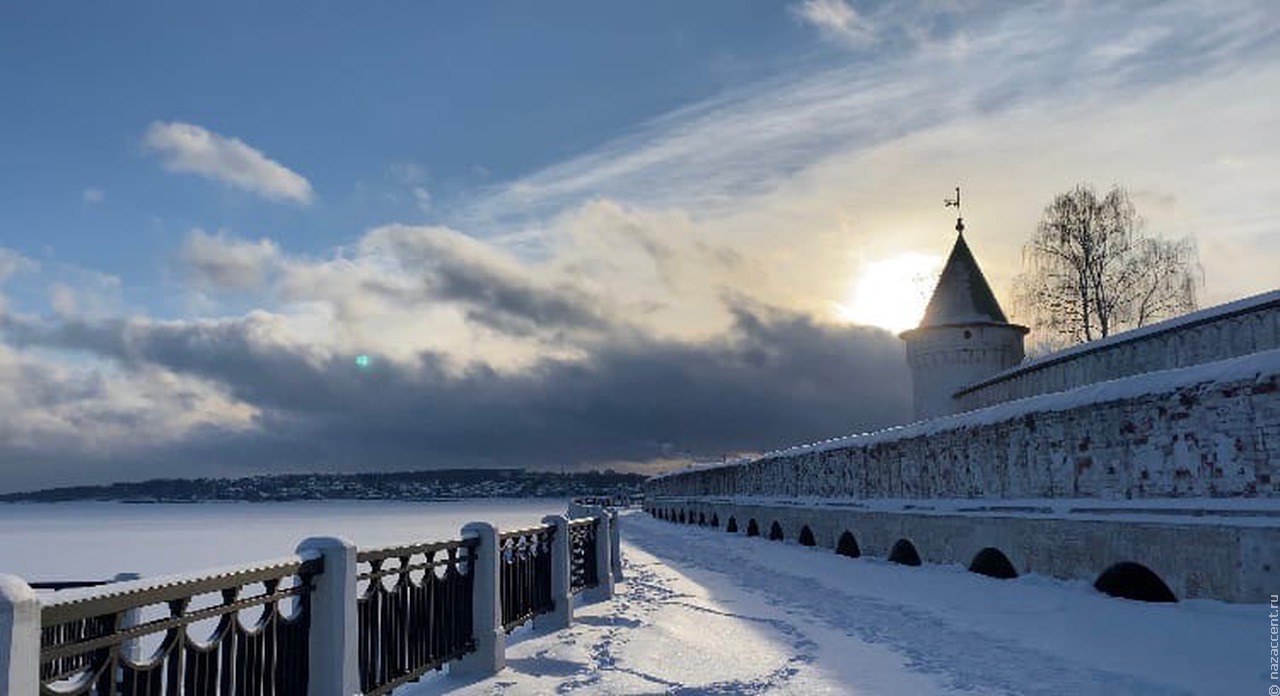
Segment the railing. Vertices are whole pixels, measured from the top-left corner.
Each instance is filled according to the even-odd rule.
[[[450,662],[451,673],[489,675],[505,665],[503,633],[546,613],[549,627],[569,626],[577,593],[596,588],[578,602],[606,599],[612,595],[617,538],[609,511],[594,507],[575,514],[595,516],[571,521],[563,515],[544,518],[546,524],[502,533],[487,523],[464,526],[462,540],[362,549],[338,538],[313,538],[303,541],[296,554],[283,559],[205,574],[120,582],[60,581],[29,584],[14,576],[0,575],[0,648],[0,696],[321,696],[382,695]]]
[[[599,586],[599,577],[597,557],[597,538],[599,523],[596,518],[585,518],[569,522],[570,552],[570,585],[572,594],[576,594],[586,589]]]
[[[98,634],[102,631],[98,617],[89,617],[79,621],[75,621],[56,626],[41,627],[41,645],[58,645],[83,640]],[[88,667],[91,663],[92,654],[82,654],[65,657],[41,665],[40,676],[46,680],[59,679]],[[97,587],[128,579],[138,579],[139,575],[132,573],[124,573],[111,580],[79,580],[39,581],[30,583],[31,589],[39,591],[61,591]]]
[[[502,608],[502,628],[508,632],[538,615],[551,612],[555,607],[552,595],[552,579],[551,546],[556,529],[552,524],[505,532],[499,536],[500,589]]]
[[[40,691],[47,696],[149,696],[153,694],[306,694],[308,678],[309,600],[312,578],[324,570],[320,558],[295,558],[199,578],[184,579],[157,586],[133,583],[79,597],[57,597],[41,608]],[[195,640],[189,632],[196,623],[214,623],[208,638]],[[141,645],[159,639],[150,656],[138,657]],[[244,613],[257,611],[246,627]]]
[[[390,693],[394,688],[475,650],[472,621],[475,578],[474,567],[479,539],[468,538],[462,540],[364,550],[357,553],[357,562],[363,565],[357,579],[366,585],[359,593],[357,603],[359,645],[358,662],[361,691],[368,696]]]

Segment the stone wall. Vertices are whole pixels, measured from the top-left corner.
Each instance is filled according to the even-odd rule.
[[[1068,497],[1125,498],[1212,496],[1280,496],[1280,349],[1214,363],[1137,376],[1026,399],[907,426],[778,452],[748,463],[680,472],[653,479],[645,485],[650,496],[744,496],[844,498],[1019,498]]]
[[[1020,398],[1060,391],[1092,383],[1155,371],[1186,367],[1280,347],[1280,291],[1273,291],[1078,346],[1037,359],[969,386],[955,393],[956,405],[952,412],[966,411]]]
[[[843,534],[850,534],[862,556],[888,558],[897,540],[908,540],[925,563],[970,565],[983,549],[997,549],[1009,560],[1019,575],[1031,573],[1092,582],[1117,562],[1136,562],[1153,571],[1179,599],[1209,598],[1232,602],[1266,602],[1276,586],[1276,568],[1280,568],[1280,525],[1239,525],[1238,518],[1206,516],[1167,516],[1155,520],[1105,519],[1086,515],[991,512],[930,512],[918,510],[869,510],[850,505],[811,505],[753,502],[748,499],[692,498],[670,497],[648,502],[649,511],[669,517],[682,512],[689,524],[715,522],[723,530],[732,518],[741,535],[753,519],[766,539],[773,524],[778,524],[784,540],[798,542],[803,528],[808,528],[815,546],[836,549]]]

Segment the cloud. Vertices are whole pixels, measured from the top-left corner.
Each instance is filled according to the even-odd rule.
[[[373,370],[357,369],[349,355],[325,355],[284,335],[280,318],[259,312],[238,319],[192,322],[123,321],[42,323],[10,318],[3,327],[15,345],[80,351],[117,364],[128,373],[151,370],[214,386],[241,412],[255,414],[252,428],[241,427],[239,421],[155,448],[155,457],[190,471],[190,462],[248,462],[247,470],[270,468],[338,469],[520,465],[538,467],[587,466],[604,461],[636,462],[755,449],[900,421],[907,411],[906,371],[899,340],[884,332],[865,328],[825,326],[792,312],[745,305],[735,307],[732,329],[716,340],[699,343],[656,340],[623,334],[592,343],[587,356],[575,359],[545,359],[515,374],[477,367],[458,374],[444,368],[441,357],[428,351],[409,362],[375,356]],[[145,462],[132,469],[138,477],[160,469]],[[14,487],[38,479],[38,472],[27,472]]]
[[[1263,52],[1269,24],[1262,8],[1230,14],[1184,5],[1152,8],[1143,23],[1161,23],[1161,31],[1133,29],[1132,17],[1120,10],[1034,3],[997,9],[984,6],[954,17],[949,30],[930,28],[908,45],[886,48],[882,54],[807,64],[803,73],[754,83],[654,119],[597,149],[519,178],[464,212],[461,222],[490,221],[520,225],[600,197],[656,208],[679,208],[705,215],[725,215],[788,183],[803,182],[807,171],[835,157],[892,150],[895,141],[941,127],[967,123],[976,132],[989,119],[1013,112],[1040,130],[1040,151],[1070,132],[1069,141],[1088,140],[1089,131],[1072,123],[1082,113],[1112,111],[1140,102],[1157,85],[1220,82],[1214,70],[1231,70],[1243,60],[1267,65]],[[937,20],[932,16],[885,10],[896,35]],[[1206,116],[1222,110],[1223,104],[1202,104]],[[867,172],[844,172],[856,181],[868,179]],[[951,144],[953,150],[967,147],[964,140]],[[983,152],[977,152],[974,167],[981,166]],[[1160,117],[1156,107],[1143,110]],[[1187,118],[1194,129],[1202,122]]]
[[[420,212],[426,213],[430,208],[432,199],[430,192],[425,187],[419,186],[415,186],[412,190],[413,197]]]
[[[82,194],[82,199],[84,203],[89,204],[101,203],[105,198],[105,193],[103,189],[95,187],[85,188]]]
[[[0,461],[23,461],[17,481],[66,483],[89,475],[154,475],[176,466],[191,472],[462,466],[635,465],[775,447],[891,424],[907,417],[908,381],[900,341],[883,331],[834,323],[831,306],[847,299],[859,268],[906,253],[945,254],[954,233],[940,199],[958,183],[964,186],[969,240],[997,292],[1016,271],[1019,248],[1052,195],[1079,181],[1118,182],[1142,192],[1149,226],[1171,236],[1212,229],[1201,241],[1211,302],[1269,288],[1280,254],[1267,203],[1280,195],[1273,171],[1280,154],[1269,87],[1280,77],[1266,6],[1159,3],[1141,7],[1041,2],[938,11],[892,5],[856,18],[875,29],[873,52],[817,50],[800,67],[657,118],[594,150],[503,184],[496,182],[469,204],[436,210],[447,226],[383,224],[349,244],[306,256],[267,240],[193,231],[181,255],[189,282],[218,308],[237,307],[221,317],[176,319],[86,313],[82,291],[61,316],[1,315],[0,340],[31,403],[63,390],[56,413],[99,433],[155,415],[156,438],[96,459],[73,427],[26,425],[21,433],[0,434]],[[428,181],[417,165],[391,168],[381,183],[394,185],[401,201]],[[200,419],[172,421],[188,404],[200,404]],[[373,369],[358,369],[353,357],[374,355]],[[49,461],[69,462],[55,474],[43,470]],[[57,372],[85,362],[97,371]]]
[[[426,169],[417,163],[409,162],[400,162],[388,165],[388,173],[393,180],[398,183],[404,185],[413,185],[421,183],[426,179]]]
[[[1279,56],[1268,9],[1254,2],[1224,8],[1200,3],[1151,3],[1139,13],[1108,5],[1040,2],[925,11],[890,4],[870,18],[878,28],[877,51],[814,59],[776,79],[759,81],[653,119],[593,150],[515,179],[453,212],[448,222],[457,228],[493,230],[535,254],[558,238],[557,217],[602,198],[636,209],[679,212],[696,221],[702,238],[771,267],[792,286],[772,298],[791,308],[813,306],[815,297],[842,300],[834,281],[862,262],[905,252],[945,254],[951,222],[935,206],[957,182],[966,188],[966,212],[993,284],[1004,285],[1016,273],[1020,246],[1053,194],[1086,180],[1178,195],[1178,210],[1142,212],[1170,234],[1213,232],[1216,256],[1203,244],[1209,298],[1216,302],[1269,287],[1263,264],[1280,262],[1280,254],[1263,229],[1279,186],[1264,172],[1280,160],[1270,89]],[[1236,273],[1226,261],[1262,243],[1250,274]]]
[[[67,395],[56,409],[91,420],[80,437],[62,425],[63,415],[45,429],[30,425],[0,437],[0,457],[19,452],[29,461],[60,460],[60,467],[22,466],[3,485],[14,488],[89,480],[162,475],[177,465],[194,475],[259,471],[464,466],[654,466],[801,441],[898,422],[907,415],[907,382],[900,340],[881,330],[829,324],[730,289],[746,264],[731,251],[705,245],[688,219],[596,201],[560,220],[566,235],[554,254],[538,260],[515,257],[496,244],[443,227],[389,225],[369,230],[357,243],[324,259],[289,255],[272,243],[193,231],[183,255],[194,281],[215,295],[254,286],[262,303],[276,306],[225,318],[160,320],[146,317],[86,317],[73,298],[55,318],[0,313],[0,346],[31,371],[60,375],[54,384]],[[117,436],[156,410],[151,441]],[[65,375],[57,367],[69,354],[97,372]],[[354,355],[373,355],[373,369],[357,368]],[[19,393],[52,389],[39,380]],[[107,455],[89,454],[106,442]]]
[[[790,7],[793,14],[802,20],[816,27],[826,35],[856,46],[863,46],[874,42],[876,34],[873,26],[846,0],[804,0],[802,4]]]
[[[140,470],[162,475],[165,465],[152,457],[165,448],[188,440],[207,430],[232,435],[252,428],[253,409],[229,401],[216,385],[151,366],[122,372],[104,361],[90,358],[71,365],[44,354],[18,352],[0,343],[0,378],[7,387],[0,391],[0,410],[7,415],[0,422],[0,461],[6,462],[6,490],[81,481],[106,481],[135,476]]]
[[[263,288],[268,276],[280,255],[278,247],[269,240],[263,239],[253,242],[232,238],[222,231],[212,236],[196,227],[189,235],[181,256],[185,267],[191,274],[189,280],[199,287],[226,290],[251,290]]]
[[[160,155],[165,167],[172,171],[192,173],[277,201],[287,201],[305,205],[314,200],[313,190],[307,179],[270,158],[237,138],[223,136],[196,125],[179,122],[158,122],[151,123],[143,137],[144,147]]]
[[[361,249],[371,255],[381,255],[419,278],[406,295],[403,286],[399,289],[386,285],[376,286],[389,294],[413,301],[418,298],[450,302],[465,307],[470,320],[507,332],[524,335],[540,330],[563,328],[568,329],[601,327],[605,322],[592,305],[592,299],[568,284],[541,281],[519,261],[492,246],[447,228],[393,225],[373,230],[361,241]]]
[[[12,249],[0,247],[0,283],[4,283],[9,278],[19,273],[37,271],[40,267],[39,262],[33,260]]]
[[[50,286],[50,304],[55,313],[60,316],[73,316],[78,313],[79,305],[75,291],[69,286],[64,283],[55,283]]]

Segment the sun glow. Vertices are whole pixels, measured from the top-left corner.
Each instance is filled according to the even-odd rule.
[[[875,326],[897,333],[916,326],[921,318],[942,266],[943,258],[933,255],[910,252],[883,259],[863,263],[850,285],[846,301],[836,305],[838,316],[852,323]]]

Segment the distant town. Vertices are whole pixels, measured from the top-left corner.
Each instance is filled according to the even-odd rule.
[[[644,475],[609,471],[599,472],[558,473],[517,469],[446,469],[421,471],[368,473],[322,473],[263,475],[237,478],[155,479],[139,482],[127,482],[105,485],[64,487],[0,495],[0,502],[113,501],[127,503],[190,503],[220,501],[267,502],[305,500],[430,500],[480,498],[537,498],[602,497],[628,499],[639,496]]]

